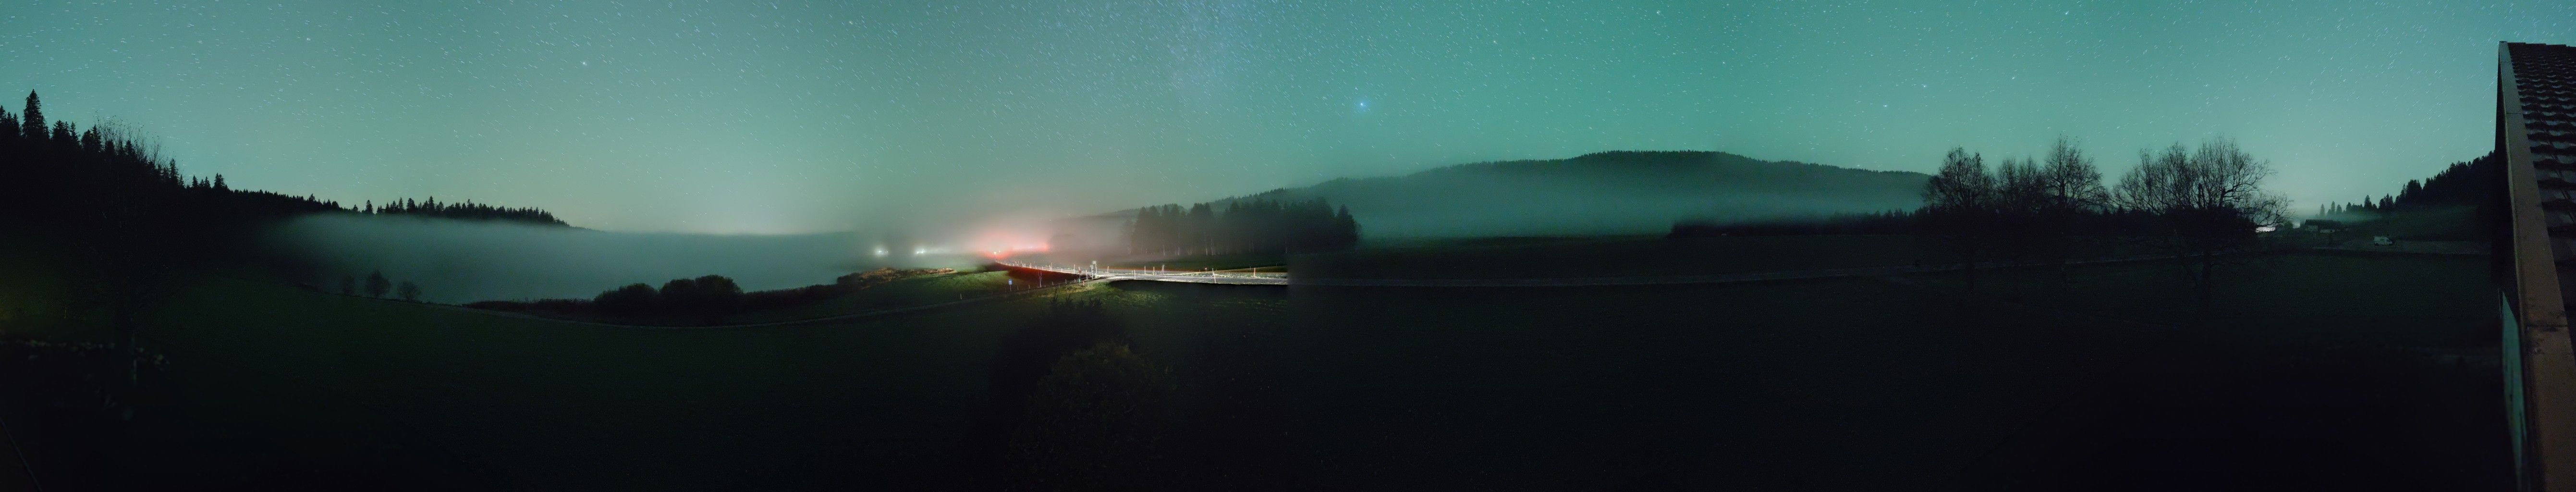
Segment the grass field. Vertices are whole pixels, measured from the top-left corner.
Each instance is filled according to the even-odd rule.
[[[1467,241],[1297,256],[1290,265],[1300,274],[1323,278],[1434,278],[1601,277],[1728,273],[1904,265],[1945,261],[1943,246],[1932,239],[1914,236],[1841,235],[1837,236],[1756,236],[1680,239],[1644,238],[1610,238],[1590,240],[1558,238],[1511,241]]]
[[[2488,258],[2312,253],[2252,255],[2229,259],[2217,269],[2218,284],[2213,305],[2204,310],[2187,287],[2180,267],[2169,262],[2131,263],[2087,267],[2069,281],[2061,283],[2052,269],[2034,268],[1985,272],[1977,288],[1984,297],[2160,324],[2197,326],[2214,335],[2251,337],[2264,344],[2308,343],[2451,348],[2495,348],[2496,320],[2491,316],[2460,316],[2465,306],[2497,303],[2497,294],[2484,272]],[[1964,289],[1964,276],[1956,272],[1914,276],[1925,283],[1946,290]],[[2408,292],[2412,295],[2394,296],[2389,292]]]
[[[214,278],[195,296],[168,307],[146,341],[172,358],[170,407],[140,411],[132,449],[171,452],[134,461],[180,467],[155,477],[178,483],[331,483],[337,473],[384,474],[433,488],[507,486],[511,488],[776,488],[861,484],[888,474],[946,467],[965,421],[962,412],[982,398],[980,366],[997,335],[1030,314],[1032,302],[1001,302],[895,320],[816,327],[718,330],[605,328],[490,316],[480,313],[312,293]]]
[[[724,324],[745,324],[808,319],[911,307],[992,295],[1027,286],[1026,280],[1019,280],[1002,271],[989,271],[920,276],[900,279],[813,304],[782,309],[742,313],[724,319]]]
[[[1991,280],[1971,296],[1937,274],[1902,283],[1870,278],[1646,288],[1508,289],[1291,288],[1122,282],[1061,294],[1106,302],[1140,353],[1173,370],[1182,406],[1171,445],[1189,489],[1850,489],[1886,487],[2046,490],[2207,486],[2359,490],[2496,489],[2504,480],[2500,380],[2492,358],[2438,357],[2493,348],[2465,332],[2495,318],[2480,259],[2282,254],[2233,274],[2220,314],[2206,316],[2159,307],[2172,281],[2150,265],[2079,267],[2073,287],[2031,288],[2015,303]],[[319,484],[348,488],[657,489],[943,488],[985,471],[959,465],[999,336],[1041,312],[1045,298],[1022,298],[850,323],[755,329],[639,329],[582,326],[319,293],[211,276],[144,319],[141,343],[169,359],[131,414],[78,426],[60,411],[11,414],[12,429],[115,429],[110,439],[95,433],[25,434],[49,488],[273,488]],[[880,293],[890,303],[989,285],[980,273],[938,278]],[[2086,322],[2103,316],[2191,327]],[[1763,265],[1738,257],[1709,260],[1712,267]]]
[[[2406,210],[2385,215],[2373,220],[2347,221],[2348,231],[2336,235],[2338,240],[2385,235],[2402,240],[2488,240],[2489,233],[2479,224],[2488,224],[2494,221],[2479,219],[2475,207],[2459,206]]]

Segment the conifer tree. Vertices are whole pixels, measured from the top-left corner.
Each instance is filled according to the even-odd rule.
[[[21,134],[28,139],[42,139],[47,135],[48,127],[41,110],[41,105],[37,93],[31,91],[25,101],[23,115],[21,119]]]

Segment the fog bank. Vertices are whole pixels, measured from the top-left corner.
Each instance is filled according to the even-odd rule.
[[[660,284],[670,279],[714,274],[733,278],[746,290],[778,289],[831,282],[842,274],[880,267],[967,267],[981,263],[975,256],[936,253],[914,255],[913,244],[891,244],[885,235],[849,232],[793,235],[721,235],[615,232],[492,221],[472,221],[347,214],[319,214],[298,218],[271,231],[267,239],[272,248],[310,263],[316,270],[310,283],[335,291],[343,274],[361,279],[379,269],[392,281],[413,281],[421,288],[423,300],[443,303],[550,298],[589,298],[602,291],[630,283]]]

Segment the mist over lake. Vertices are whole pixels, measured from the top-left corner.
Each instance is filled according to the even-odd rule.
[[[605,290],[632,283],[660,284],[674,278],[720,275],[732,278],[746,290],[766,290],[827,283],[846,273],[882,267],[960,267],[974,264],[972,257],[955,255],[914,255],[909,251],[892,251],[881,257],[874,254],[883,241],[875,234],[848,232],[784,235],[726,235],[618,232],[495,221],[472,221],[344,214],[316,214],[295,219],[271,231],[266,238],[275,250],[307,261],[318,269],[310,284],[333,290],[342,275],[360,278],[379,270],[394,282],[413,281],[422,289],[422,300],[441,303],[552,298],[589,298]]]

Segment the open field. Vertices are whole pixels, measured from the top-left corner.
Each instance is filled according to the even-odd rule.
[[[2153,307],[2173,280],[2150,264],[2078,267],[2073,288],[2030,289],[2014,304],[1995,281],[1964,298],[1944,275],[1915,276],[1910,284],[1869,278],[1645,288],[1429,289],[1216,286],[1121,282],[1059,294],[1105,302],[1140,354],[1173,370],[1182,409],[1171,430],[1185,485],[1200,490],[1370,488],[1507,489],[1872,488],[1895,482],[1934,488],[2062,490],[2228,483],[2346,490],[2491,488],[2505,480],[2498,369],[2472,328],[2495,319],[2481,259],[2292,254],[2241,267],[2216,317]],[[119,432],[24,436],[49,487],[227,485],[459,488],[947,488],[984,473],[960,457],[990,384],[986,371],[1001,336],[1045,309],[1038,296],[850,323],[755,329],[631,329],[572,325],[312,292],[210,276],[147,318],[141,343],[170,361],[146,381],[131,421],[112,416],[90,422]],[[933,279],[880,294],[938,296],[989,282],[974,273]],[[85,418],[58,412],[9,415],[14,429]],[[2088,322],[2084,316],[2110,317],[2190,327]]]
[[[2384,235],[2399,239],[2434,240],[2488,240],[2490,233],[2480,224],[2492,224],[2494,220],[2481,220],[2475,207],[2461,206],[2445,206],[2443,207],[2405,210],[2387,214],[2373,220],[2347,221],[2347,231],[2335,235],[2338,241]]]
[[[168,473],[123,478],[178,483],[326,483],[370,474],[400,479],[379,485],[480,488],[494,486],[611,488],[788,487],[866,483],[881,476],[949,466],[969,409],[983,397],[980,365],[997,337],[1041,304],[1009,301],[886,321],[815,327],[728,330],[634,329],[568,325],[210,279],[199,293],[156,316],[146,342],[171,357],[168,404],[139,410],[125,462],[176,467]]]
[[[2166,261],[2089,266],[2063,283],[2052,269],[2034,268],[1983,272],[1977,290],[1986,297],[2151,323],[2198,326],[2209,335],[2250,337],[2263,344],[2350,344],[2457,349],[2496,347],[2497,321],[2493,316],[2461,316],[2463,306],[2493,304],[2499,300],[2484,272],[2489,260],[2483,257],[2312,253],[2252,255],[2229,259],[2215,272],[2219,283],[2209,310],[2200,309],[2192,290],[2184,288],[2181,267]],[[1964,288],[1964,275],[1954,272],[1915,276],[1926,284],[1945,291]],[[2409,292],[2413,295],[2391,296],[2391,291]]]
[[[1689,239],[1625,238],[1511,241],[1498,244],[1472,242],[1301,255],[1291,259],[1299,274],[1320,278],[1440,278],[1599,277],[1727,273],[1903,265],[1943,261],[1933,240],[1912,236],[1757,236]]]
[[[722,324],[744,324],[799,320],[911,307],[992,295],[1028,286],[1025,280],[1015,280],[1007,272],[999,271],[971,272],[910,277],[889,282],[808,305],[765,311],[746,312],[725,318]]]

